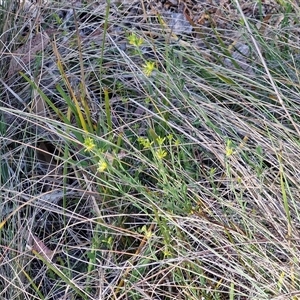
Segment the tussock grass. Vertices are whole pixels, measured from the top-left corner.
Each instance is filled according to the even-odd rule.
[[[123,2],[100,6],[91,0],[80,7],[72,8],[53,1],[40,12],[45,17],[41,24],[11,24],[15,11],[11,3],[1,4],[1,18],[12,12],[1,26],[1,63],[0,182],[1,187],[0,210],[0,299],[297,299],[299,294],[299,170],[299,112],[298,39],[296,27],[299,13],[292,3],[281,1],[271,19],[262,16],[256,20],[244,15],[237,2],[235,8],[240,21],[232,20],[231,34],[216,27],[196,36],[174,35],[161,15],[154,15],[139,25],[147,7],[134,2],[130,8]],[[30,64],[9,78],[5,77],[9,70],[8,58],[17,47],[11,36],[21,44],[27,42],[21,37],[25,28],[32,33],[56,27],[52,40]],[[18,13],[23,21],[25,12],[20,9]],[[199,39],[205,46],[198,46]]]

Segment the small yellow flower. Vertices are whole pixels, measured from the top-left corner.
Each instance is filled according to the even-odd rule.
[[[231,156],[234,152],[234,148],[232,146],[232,142],[231,140],[227,140],[226,147],[226,157],[227,157]]]
[[[156,157],[160,160],[161,160],[167,156],[167,152],[166,151],[162,149],[158,149],[155,153]]]
[[[159,136],[156,138],[156,140],[159,146],[161,146],[164,142],[165,140],[166,139]]]
[[[163,250],[163,253],[165,257],[169,257],[173,255],[172,254],[170,250],[169,250],[167,246],[165,246]]]
[[[231,148],[226,148],[226,156],[228,157],[232,155],[233,153],[233,149]]]
[[[97,169],[99,172],[103,172],[107,169],[108,165],[107,164],[104,160],[100,160],[98,163],[98,167]]]
[[[154,142],[150,142],[148,138],[140,137],[139,136],[138,141],[144,148],[145,149],[146,149],[150,148],[153,143]]]
[[[143,71],[146,76],[149,77],[152,73],[155,68],[155,62],[153,62],[147,61],[143,66]]]
[[[167,139],[171,142],[173,138],[173,136],[174,135],[170,134],[168,136],[167,134]]]
[[[180,144],[180,141],[181,140],[177,139],[174,144],[177,148]]]
[[[85,151],[84,149],[85,153],[86,151],[90,152],[91,151],[95,148],[95,144],[92,138],[89,137],[85,139],[84,142]]]
[[[152,236],[152,231],[148,229],[147,228],[145,225],[140,229],[140,232],[145,234],[145,238],[148,239],[150,239]]]
[[[140,47],[142,45],[144,41],[141,37],[137,37],[135,33],[131,33],[131,34],[128,38],[129,44],[134,45],[132,46]]]

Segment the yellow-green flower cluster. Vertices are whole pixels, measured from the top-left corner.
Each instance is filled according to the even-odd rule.
[[[105,160],[101,159],[100,159],[98,163],[98,168],[96,169],[100,172],[104,172],[107,168],[108,166]]]
[[[143,43],[144,42],[143,38],[139,37],[137,37],[137,36],[134,32],[130,34],[128,38],[129,44],[133,45],[134,46],[139,48]]]
[[[157,158],[157,159],[161,160],[167,156],[167,152],[164,150],[160,148],[157,150],[156,150],[155,154]]]
[[[103,172],[107,169],[108,165],[106,161],[102,158],[102,155],[103,151],[102,151],[96,147],[96,145],[93,139],[89,137],[86,137],[83,144],[84,148],[84,152],[93,152],[93,153],[98,160],[97,167],[98,172]]]
[[[136,47],[136,52],[140,54],[141,58],[142,56],[142,55],[139,49],[144,42],[144,39],[140,37],[138,37],[133,31],[127,38],[130,45],[132,45]],[[143,64],[142,68],[144,74],[148,77],[152,74],[156,67],[156,63],[151,61],[147,61]]]
[[[90,152],[94,150],[95,148],[95,144],[92,138],[88,137],[84,140],[84,152]]]
[[[161,160],[167,156],[167,151],[165,151],[162,147],[164,143],[166,138],[165,137],[161,137],[159,135],[156,139],[156,141],[159,147],[160,148],[156,150],[155,154],[157,159]]]
[[[231,140],[227,140],[226,145],[226,155],[225,153],[226,157],[227,157],[231,156],[234,152],[234,148]]]
[[[163,149],[162,148],[163,143],[164,143],[166,138],[165,137],[163,138],[159,136],[156,138],[156,142],[158,145],[158,149],[156,149],[152,148],[153,142],[154,141],[151,141],[147,138],[143,137],[139,137],[138,140],[139,144],[143,146],[144,149],[151,149],[155,151],[153,152],[155,156],[158,160],[161,160],[167,156],[167,151],[166,151]]]
[[[159,146],[162,146],[165,140],[165,137],[163,138],[159,136],[156,138],[156,142],[157,142]]]
[[[155,69],[155,62],[147,61],[143,66],[143,73],[148,77],[150,76]]]
[[[148,149],[152,146],[153,142],[154,141],[150,142],[150,140],[148,138],[140,137],[138,139],[139,144],[143,146],[144,149]]]

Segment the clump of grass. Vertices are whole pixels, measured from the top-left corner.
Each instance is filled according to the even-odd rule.
[[[70,57],[64,55],[64,39],[57,36],[46,54],[56,60],[51,72],[58,75],[54,86],[46,86],[25,70],[20,74],[32,92],[24,110],[12,109],[2,104],[0,129],[1,139],[0,158],[1,211],[0,236],[1,242],[0,295],[4,298],[56,299],[62,297],[73,299],[278,299],[285,297],[296,299],[299,288],[298,261],[299,257],[297,232],[299,227],[298,182],[298,159],[299,153],[297,44],[292,41],[297,38],[288,25],[297,23],[297,10],[287,3],[281,3],[283,21],[272,27],[263,23],[259,30],[240,10],[240,43],[229,45],[225,34],[213,27],[214,37],[208,35],[205,41],[211,47],[203,49],[198,47],[192,37],[183,35],[179,40],[168,31],[160,16],[154,17],[141,29],[118,25],[126,10],[122,5],[113,15],[106,5],[99,16],[106,34],[99,34],[102,43],[95,44],[80,40],[94,18],[90,2],[73,13],[74,29],[70,29],[69,52],[76,54]],[[54,6],[48,13],[48,20],[67,31]],[[153,39],[144,29],[156,21],[158,39]],[[37,95],[46,109],[42,112],[30,108],[29,102],[37,103]],[[112,35],[117,28],[126,44],[125,49]],[[252,50],[249,55],[238,56],[239,44]],[[12,96],[18,97],[19,88],[11,84]],[[8,115],[19,127],[13,128],[8,121]]]

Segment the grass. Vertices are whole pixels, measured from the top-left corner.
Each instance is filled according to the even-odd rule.
[[[260,2],[255,16],[246,15],[237,2],[223,11],[215,21],[208,18],[204,27],[190,20],[194,34],[172,33],[162,12],[146,16],[147,6],[139,1],[97,4],[91,0],[73,8],[54,1],[44,7],[34,6],[44,19],[35,23],[28,11],[13,7],[13,1],[1,2],[1,67],[0,178],[1,193],[0,204],[0,299],[298,299],[299,295],[299,175],[299,51],[297,31],[299,10],[289,1],[274,1],[272,14],[261,14],[264,4]],[[47,31],[51,41],[35,53],[37,58],[24,65],[7,78],[11,70],[10,60],[22,46],[30,42],[30,35]],[[230,11],[232,18],[223,21]]]

